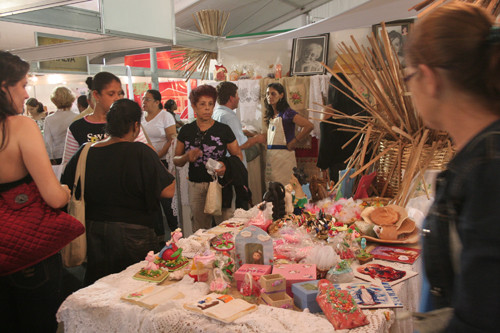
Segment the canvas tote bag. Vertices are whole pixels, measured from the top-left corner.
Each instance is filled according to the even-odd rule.
[[[68,204],[68,214],[74,217],[81,222],[85,228],[85,203],[84,199],[85,177],[86,163],[88,152],[92,144],[87,143],[80,154],[75,174],[72,196]],[[86,233],[83,233],[82,235],[75,239],[62,249],[61,252],[63,264],[67,267],[73,267],[81,265],[85,261],[87,250]],[[80,181],[80,190],[81,194],[79,200],[75,196],[79,179]]]
[[[219,184],[217,176],[210,184],[207,192],[205,205],[204,209],[204,213],[207,214],[218,216],[222,215],[222,186]]]

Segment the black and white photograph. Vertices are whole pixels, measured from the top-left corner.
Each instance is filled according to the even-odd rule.
[[[328,46],[329,34],[322,34],[317,36],[297,38],[293,40],[291,67],[291,75],[305,75],[324,74],[326,70],[324,66],[321,65],[321,61],[326,64],[328,52]]]
[[[401,65],[404,67],[406,67],[404,59],[404,46],[406,41],[408,37],[409,32],[413,23],[413,20],[399,20],[385,23],[388,36],[395,53],[397,56]],[[372,27],[374,35],[377,37],[382,31],[382,26],[379,24],[377,24]]]

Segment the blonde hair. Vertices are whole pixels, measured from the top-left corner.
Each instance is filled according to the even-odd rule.
[[[75,97],[71,90],[66,87],[62,86],[59,86],[54,89],[51,94],[50,98],[52,102],[53,102],[58,109],[66,109],[71,108],[72,105],[76,98]]]
[[[478,6],[462,2],[453,2],[439,7],[417,22],[414,28],[410,33],[405,52],[407,63],[413,67],[424,64],[432,68],[443,68],[448,79],[457,89],[474,96],[484,105],[500,113],[500,41],[492,38],[498,28],[494,26],[495,18]]]

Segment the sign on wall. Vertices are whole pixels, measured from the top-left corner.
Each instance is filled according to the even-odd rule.
[[[73,57],[47,61],[39,61],[39,69],[44,70],[50,71],[67,72],[79,72],[88,73],[88,62],[86,56],[79,57]],[[36,40],[37,46],[49,45],[62,43],[74,41],[79,39],[69,37],[45,34],[40,33],[36,33]]]

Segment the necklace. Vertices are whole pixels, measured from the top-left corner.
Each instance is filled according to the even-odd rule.
[[[198,126],[198,130],[194,141],[194,146],[197,147],[201,147],[201,146],[206,135],[208,131],[208,129],[204,131],[201,131]]]

